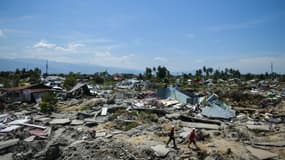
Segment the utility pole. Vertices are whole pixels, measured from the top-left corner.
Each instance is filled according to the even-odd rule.
[[[273,74],[273,63],[271,61],[271,74]]]
[[[46,62],[46,78],[48,75],[48,59]]]

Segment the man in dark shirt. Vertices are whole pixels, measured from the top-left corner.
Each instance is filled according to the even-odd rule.
[[[172,126],[170,131],[169,134],[169,139],[166,146],[168,147],[168,145],[172,140],[173,142],[174,148],[177,148],[175,141],[175,135],[174,137],[175,128],[176,127]]]

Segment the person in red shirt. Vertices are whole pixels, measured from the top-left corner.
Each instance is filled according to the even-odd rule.
[[[190,134],[189,139],[188,147],[189,149],[192,142],[194,144],[196,148],[198,148],[196,144],[196,131],[194,127]]]

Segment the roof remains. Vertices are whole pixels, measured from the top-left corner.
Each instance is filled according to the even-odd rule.
[[[207,100],[207,104],[209,105],[202,109],[202,110],[201,114],[209,118],[215,118],[226,119],[230,119],[234,117],[235,117],[235,110],[232,110],[230,106],[229,106],[224,102],[218,99],[217,95],[213,94],[215,95],[210,96]]]

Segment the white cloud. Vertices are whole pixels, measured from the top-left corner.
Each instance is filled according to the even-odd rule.
[[[55,45],[57,44],[50,43],[44,40],[42,40],[40,41],[33,46],[35,48],[48,49],[52,49],[56,51],[67,52],[73,52],[78,51],[76,50],[80,47],[83,47],[84,45],[85,44],[77,43],[69,43],[66,47]]]
[[[133,61],[132,57],[135,55],[131,54],[125,55],[120,55],[114,54],[113,50],[118,48],[125,47],[125,45],[119,44],[102,44],[100,45],[96,44],[95,40],[91,43],[86,43],[82,44],[83,41],[77,41],[78,43],[70,43],[66,45],[60,45],[46,41],[47,40],[42,40],[33,45],[33,52],[29,51],[27,52],[27,56],[32,57],[44,57],[47,59],[64,62],[77,63],[83,63],[94,64],[109,67],[132,68],[136,66],[136,65]],[[108,40],[101,39],[100,42],[107,42]],[[77,53],[75,54],[69,54],[71,53]]]
[[[168,61],[168,59],[163,57],[156,57],[152,60],[165,63],[169,62]]]
[[[56,46],[56,44],[48,43],[47,41],[43,40],[40,41],[34,45],[34,48],[48,48],[49,49],[57,47]]]

